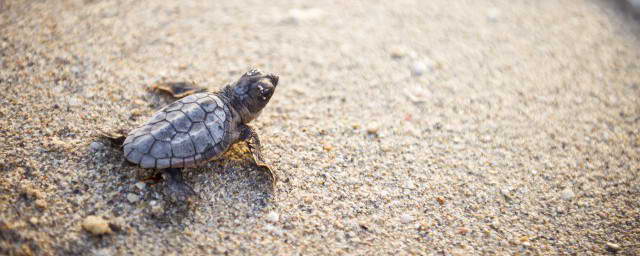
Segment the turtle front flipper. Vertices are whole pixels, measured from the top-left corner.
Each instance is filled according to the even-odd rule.
[[[253,157],[255,164],[260,168],[266,170],[271,178],[272,184],[273,186],[277,182],[278,178],[269,165],[265,162],[261,152],[261,146],[260,141],[256,132],[250,127],[246,125],[243,125],[239,128],[241,129],[240,134],[240,140],[245,141],[248,143],[249,150]]]
[[[165,195],[169,197],[172,201],[177,202],[184,202],[188,200],[192,197],[197,196],[196,192],[188,185],[184,181],[182,177],[182,173],[180,168],[169,168],[163,170],[163,177],[165,180],[166,186],[165,191]]]

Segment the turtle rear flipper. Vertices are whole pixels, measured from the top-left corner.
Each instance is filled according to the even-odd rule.
[[[163,170],[163,177],[165,180],[166,185],[165,189],[164,194],[169,197],[171,201],[176,202],[184,202],[188,201],[191,197],[199,197],[195,191],[188,185],[184,181],[182,177],[182,172],[180,168],[168,168]]]
[[[128,133],[128,130],[123,128],[118,128],[120,129],[110,129],[108,130],[104,129],[100,129],[99,132],[99,137],[104,140],[108,141],[111,147],[117,148],[121,148],[122,147]]]
[[[160,92],[168,95],[176,99],[180,99],[193,94],[206,91],[206,89],[199,87],[193,83],[185,82],[168,82],[160,81],[150,86],[150,90],[154,92]]]

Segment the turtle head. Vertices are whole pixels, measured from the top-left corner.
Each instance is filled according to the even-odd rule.
[[[252,69],[241,76],[240,79],[231,86],[229,92],[233,107],[239,112],[243,123],[247,123],[256,118],[267,104],[274,93],[279,79],[278,75],[272,74],[268,74],[256,69]]]

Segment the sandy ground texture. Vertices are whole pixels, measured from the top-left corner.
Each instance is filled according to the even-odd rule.
[[[504,255],[601,254],[640,255],[640,20],[619,1],[506,0],[502,1],[269,1],[90,1],[0,1],[0,255],[116,255],[205,254],[342,255]],[[265,157],[282,180],[272,189],[267,176],[242,159],[213,162],[206,167],[187,169],[186,179],[202,197],[189,205],[172,204],[161,195],[163,183],[147,171],[125,164],[122,152],[100,136],[100,129],[134,128],[168,100],[145,89],[158,81],[190,81],[214,90],[235,79],[250,66],[281,74],[280,84],[268,107],[254,124],[262,139]]]

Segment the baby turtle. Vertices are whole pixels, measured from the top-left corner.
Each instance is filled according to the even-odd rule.
[[[158,111],[144,124],[130,132],[123,144],[124,153],[127,160],[143,168],[159,169],[163,171],[163,176],[166,181],[169,196],[182,200],[196,193],[182,179],[182,168],[198,166],[219,157],[228,150],[232,144],[242,141],[246,141],[257,165],[266,168],[275,183],[275,176],[271,170],[265,163],[261,155],[261,147],[259,139],[254,129],[246,124],[258,117],[272,96],[278,83],[279,77],[274,74],[266,74],[254,68],[242,75],[238,81],[225,87],[220,92],[205,92],[193,94],[176,101]]]

